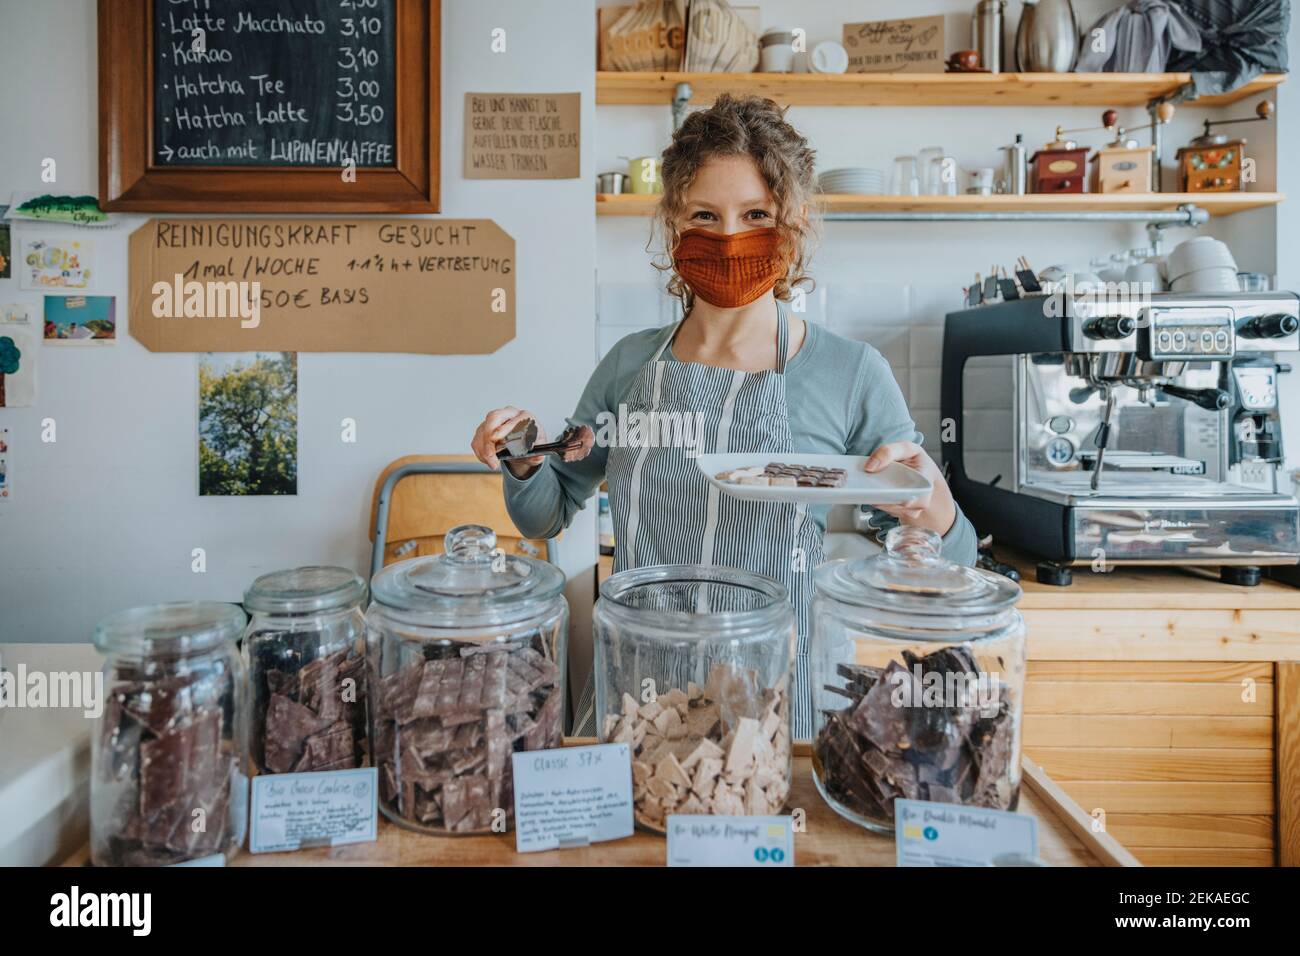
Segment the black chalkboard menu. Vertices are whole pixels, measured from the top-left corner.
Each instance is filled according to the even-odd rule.
[[[154,164],[162,166],[392,167],[396,160],[396,0],[154,0]]]

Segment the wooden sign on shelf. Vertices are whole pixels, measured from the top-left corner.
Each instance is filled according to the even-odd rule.
[[[99,0],[100,199],[108,211],[379,212],[439,212],[440,0],[222,0]]]
[[[848,73],[899,73],[916,72],[941,73],[945,71],[944,16],[928,16],[916,18],[845,24],[843,28],[843,44],[849,56]]]

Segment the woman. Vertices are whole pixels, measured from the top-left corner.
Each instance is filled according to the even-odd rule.
[[[545,538],[559,533],[607,478],[616,540],[615,569],[670,563],[724,564],[768,575],[788,587],[800,626],[794,685],[794,732],[803,739],[813,731],[806,661],[812,571],[821,561],[826,511],[792,504],[746,502],[718,493],[694,464],[693,453],[738,452],[798,458],[799,452],[868,455],[867,472],[896,461],[922,472],[933,484],[932,493],[897,507],[881,508],[904,522],[940,533],[946,557],[970,565],[976,560],[976,534],[957,507],[939,469],[926,453],[886,360],[871,347],[803,321],[785,307],[805,275],[811,232],[808,213],[814,193],[814,153],[771,100],[723,95],[712,108],[689,115],[663,156],[663,192],[658,221],[671,257],[657,268],[671,272],[668,289],[682,300],[685,318],[672,328],[641,331],[623,338],[600,363],[587,385],[570,422],[583,427],[583,447],[562,462],[542,457],[507,462],[504,479],[507,506],[521,533]],[[620,415],[675,415],[700,425],[697,448],[595,441],[596,430]],[[479,460],[497,469],[496,446],[529,412],[510,405],[487,413],[471,443]]]

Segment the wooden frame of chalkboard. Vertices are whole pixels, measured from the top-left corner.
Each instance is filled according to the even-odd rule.
[[[346,181],[340,166],[230,165],[168,165],[159,161],[155,149],[155,37],[152,0],[98,0],[100,135],[100,203],[106,211],[178,212],[336,212],[439,213],[441,0],[395,0],[396,107],[394,163],[390,166],[359,166],[352,181]]]

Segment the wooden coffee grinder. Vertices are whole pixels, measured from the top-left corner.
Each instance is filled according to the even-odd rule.
[[[1248,142],[1243,138],[1229,139],[1227,135],[1212,133],[1212,127],[1268,120],[1275,109],[1271,100],[1263,100],[1257,105],[1255,117],[1211,122],[1206,119],[1203,134],[1188,145],[1178,150],[1179,188],[1183,193],[1244,191],[1243,172],[1246,163],[1245,148]]]
[[[1086,168],[1088,148],[1079,146],[1077,142],[1063,138],[1068,131],[1057,125],[1054,140],[1046,144],[1030,158],[1030,193],[1084,193],[1086,189]]]
[[[1153,123],[1128,130],[1118,125],[1118,113],[1114,110],[1107,110],[1103,115],[1103,128],[1114,134],[1115,139],[1105,146],[1099,148],[1092,158],[1092,192],[1108,194],[1146,194],[1154,192],[1154,179],[1155,145],[1139,146],[1137,140],[1130,138],[1130,134],[1168,123],[1176,112],[1173,103],[1160,103]]]

